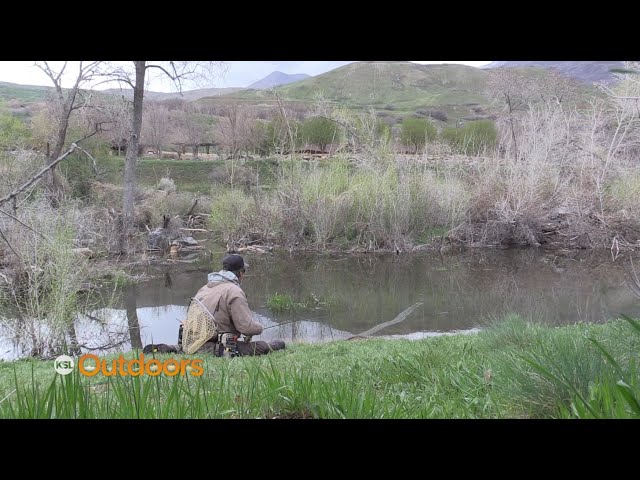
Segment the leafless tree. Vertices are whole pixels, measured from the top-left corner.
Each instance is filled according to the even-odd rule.
[[[103,104],[102,113],[104,119],[105,125],[102,130],[104,137],[110,142],[112,147],[116,147],[118,156],[120,156],[126,144],[129,131],[131,127],[132,118],[131,113],[131,101],[124,96],[114,96]]]
[[[35,66],[42,70],[52,81],[55,89],[54,100],[54,107],[56,126],[56,132],[52,148],[48,150],[46,158],[46,166],[51,166],[60,156],[64,147],[70,117],[73,111],[86,105],[88,100],[81,90],[82,86],[95,77],[102,62],[79,62],[78,72],[73,86],[69,89],[62,89],[62,78],[68,65],[68,61],[57,71],[47,61],[36,62]],[[53,166],[48,171],[45,177],[45,183],[53,205],[57,204],[61,185]]]
[[[220,144],[228,150],[233,158],[237,158],[242,151],[247,151],[256,146],[253,140],[255,138],[256,124],[255,118],[251,109],[243,105],[236,103],[229,103],[224,109],[223,116],[218,123],[216,129],[216,136]]]
[[[193,158],[197,158],[199,145],[205,141],[210,134],[210,128],[207,124],[203,115],[197,111],[197,109],[191,105],[187,105],[184,110],[179,127],[180,133],[186,144],[191,145],[193,150]]]
[[[490,72],[490,77],[487,83],[487,93],[489,97],[499,102],[503,109],[503,117],[508,125],[513,145],[514,158],[517,159],[518,147],[516,128],[516,121],[515,117],[518,112],[526,110],[528,104],[531,99],[533,87],[531,79],[516,70],[509,68],[501,68],[494,71]]]
[[[105,81],[116,81],[128,86],[133,89],[133,115],[126,153],[125,163],[123,197],[123,207],[120,240],[120,250],[124,253],[129,251],[129,241],[134,219],[134,204],[137,181],[136,176],[136,166],[142,126],[144,92],[145,82],[148,72],[158,72],[163,77],[170,80],[180,93],[187,82],[203,83],[221,72],[225,65],[221,62],[213,62],[171,61],[156,63],[152,63],[148,61],[133,61],[133,69],[114,65],[104,71]]]
[[[147,105],[146,111],[146,115],[143,122],[143,135],[156,150],[158,158],[162,158],[162,147],[168,136],[170,124],[169,112],[168,108],[155,102],[152,102]]]

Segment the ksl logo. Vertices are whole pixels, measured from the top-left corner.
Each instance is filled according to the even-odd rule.
[[[74,362],[72,358],[66,355],[61,355],[55,359],[54,364],[54,368],[57,373],[62,375],[66,375],[72,372],[74,367]]]

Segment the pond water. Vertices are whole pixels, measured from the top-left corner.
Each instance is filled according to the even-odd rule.
[[[625,283],[624,257],[613,260],[611,254],[581,251],[558,254],[531,249],[473,251],[445,255],[433,254],[371,254],[351,255],[247,254],[244,258],[251,264],[242,285],[257,320],[269,328],[253,340],[281,338],[289,342],[323,342],[357,335],[395,318],[412,305],[419,304],[403,321],[379,329],[374,335],[395,338],[415,338],[464,331],[476,331],[492,319],[500,319],[512,312],[529,319],[555,325],[579,322],[604,322],[621,313],[640,317],[640,301]],[[145,271],[152,279],[117,291],[104,291],[100,301],[89,317],[82,315],[76,327],[78,340],[89,348],[98,348],[117,340],[121,343],[116,350],[126,350],[152,343],[176,344],[179,322],[185,315],[190,299],[205,282],[209,271],[218,270],[223,253],[216,253],[213,260],[191,264],[180,262],[151,266]],[[0,358],[14,358],[20,354],[5,340],[0,346]],[[283,311],[277,304],[295,307]]]

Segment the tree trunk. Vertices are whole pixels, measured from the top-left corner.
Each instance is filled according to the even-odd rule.
[[[196,143],[193,147],[193,159],[195,159],[198,155],[199,149],[197,144]]]
[[[208,145],[206,145],[206,154],[209,155],[210,151],[210,146]]]
[[[134,61],[136,73],[133,102],[133,118],[132,129],[126,150],[124,177],[123,200],[123,209],[121,221],[120,252],[126,254],[129,250],[129,241],[133,226],[134,216],[136,181],[136,168],[142,121],[142,115],[144,88],[144,84],[146,69],[146,61]]]
[[[125,294],[125,304],[131,344],[132,349],[142,349],[142,342],[139,321],[137,314],[137,306],[136,291],[135,287],[127,287]]]
[[[64,146],[71,110],[75,101],[77,89],[71,89],[65,102],[61,87],[56,87],[58,99],[62,110],[58,119],[57,132],[57,136],[52,150],[47,148],[48,154],[46,160],[46,166],[49,166],[57,160],[61,154]],[[56,170],[56,165],[45,174],[44,181],[45,187],[50,196],[50,204],[55,207],[59,204],[59,196],[61,188],[60,180]]]

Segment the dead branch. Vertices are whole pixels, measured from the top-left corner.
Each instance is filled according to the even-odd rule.
[[[198,202],[198,198],[194,198],[194,200],[191,206],[185,215],[187,217],[191,215],[195,208]]]
[[[45,173],[54,168],[59,163],[67,157],[77,149],[79,149],[86,153],[87,152],[76,144],[96,134],[99,130],[97,124],[95,131],[72,143],[70,148],[63,154],[50,164],[43,169],[15,191],[0,199],[0,206],[11,200],[24,191],[43,177]]]
[[[22,186],[7,196],[0,198],[0,205],[1,205],[12,199],[28,188],[43,177],[43,175],[53,168],[59,163],[71,154],[77,147],[76,143],[72,143],[71,148],[57,159],[49,165],[43,169],[29,180]]]
[[[52,244],[52,240],[48,237],[40,232],[37,231],[28,225],[27,225],[14,216],[2,210],[0,210],[0,214],[1,213],[9,217],[29,230],[39,235],[46,240]]]
[[[88,152],[86,150],[79,146],[76,147],[83,152],[91,159],[92,163],[93,170],[96,176],[99,175],[100,172],[99,172],[95,158]]]
[[[0,236],[5,242],[8,246],[11,251],[17,256],[20,261],[23,261],[22,257],[18,254],[18,253],[13,247],[9,241],[5,236],[1,229],[0,230]]]
[[[408,308],[402,312],[392,320],[378,325],[366,331],[357,335],[363,337],[371,335],[386,327],[394,324],[399,323],[406,319],[417,307],[423,304],[423,302],[418,302]]]

